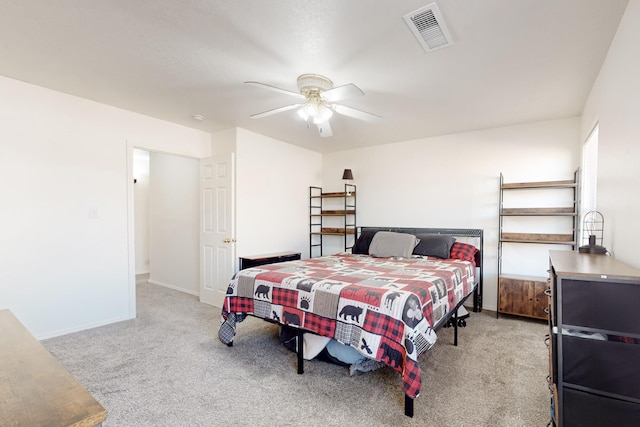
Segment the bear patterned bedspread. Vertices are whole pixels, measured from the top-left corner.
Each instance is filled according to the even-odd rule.
[[[220,340],[227,344],[233,340],[236,324],[249,314],[272,321],[304,329],[354,347],[364,356],[380,360],[403,375],[403,391],[411,398],[417,397],[421,387],[421,374],[417,358],[434,345],[437,338],[432,327],[474,289],[475,266],[468,261],[419,258],[406,259],[376,258],[365,255],[344,254],[260,266],[239,271],[229,284],[222,311],[223,322],[219,334]]]

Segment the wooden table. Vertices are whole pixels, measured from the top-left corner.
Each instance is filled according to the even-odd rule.
[[[91,395],[29,332],[14,316],[9,310],[0,310],[0,426],[5,427],[69,426],[80,427],[100,425],[106,418],[106,411]]]

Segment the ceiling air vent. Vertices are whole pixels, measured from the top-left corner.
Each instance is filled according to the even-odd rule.
[[[428,52],[447,46],[452,45],[453,41],[446,26],[436,3],[432,3],[428,5],[405,15],[403,17],[410,29],[424,49]]]

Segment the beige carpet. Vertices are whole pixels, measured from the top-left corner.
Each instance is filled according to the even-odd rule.
[[[149,284],[138,284],[138,319],[47,340],[43,343],[108,411],[106,426],[341,426],[545,426],[549,418],[549,400],[546,382],[548,354],[543,341],[546,328],[544,323],[511,318],[497,318],[487,313],[471,313],[467,327],[459,329],[460,346],[452,346],[453,329],[438,331],[439,341],[421,360],[423,383],[422,393],[415,401],[415,417],[404,417],[400,375],[388,368],[351,378],[346,368],[315,361],[306,362],[304,375],[296,375],[295,354],[278,344],[276,326],[251,317],[238,325],[238,333],[233,348],[225,347],[216,338],[220,309],[201,304],[193,296]]]

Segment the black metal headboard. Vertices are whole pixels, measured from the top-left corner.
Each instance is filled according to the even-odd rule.
[[[467,229],[445,228],[427,228],[405,227],[379,227],[359,226],[359,231],[365,230],[372,231],[386,231],[411,234],[435,234],[450,235],[456,237],[467,237],[479,239],[476,247],[479,251],[475,257],[476,265],[479,269],[478,287],[477,304],[479,310],[483,309],[482,308],[483,280],[483,229]]]

